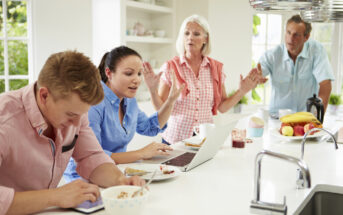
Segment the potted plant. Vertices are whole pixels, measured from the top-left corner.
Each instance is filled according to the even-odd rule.
[[[337,94],[331,94],[329,98],[329,110],[331,114],[335,115],[339,106],[341,103],[341,96]]]
[[[234,113],[240,113],[242,109],[242,105],[245,104],[245,105],[248,104],[248,98],[245,96],[244,95],[234,107],[233,110]],[[228,96],[230,97],[231,96],[236,92],[234,91],[232,91]]]

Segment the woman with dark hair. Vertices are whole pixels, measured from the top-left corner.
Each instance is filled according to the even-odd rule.
[[[154,156],[161,155],[168,155],[168,151],[173,149],[163,143],[152,143],[138,150],[126,152],[127,146],[136,132],[142,135],[151,136],[155,136],[159,133],[165,130],[167,121],[176,100],[184,87],[177,88],[175,84],[176,82],[175,77],[167,100],[161,108],[155,113],[149,117],[139,109],[135,96],[141,81],[141,74],[150,74],[144,76],[149,90],[158,88],[160,75],[151,75],[154,71],[144,71],[143,64],[141,57],[137,52],[125,46],[121,46],[112,50],[104,55],[98,68],[100,72],[102,80],[101,82],[105,96],[104,100],[99,104],[90,108],[88,115],[90,125],[103,149],[117,164],[122,163],[128,163],[143,159],[148,159]],[[64,175],[67,181],[72,181],[79,177],[75,170],[76,164],[71,160]],[[148,63],[144,63],[146,68],[151,68]]]

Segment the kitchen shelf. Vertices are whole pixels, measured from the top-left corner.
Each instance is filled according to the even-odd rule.
[[[169,44],[173,43],[173,40],[170,38],[161,38],[149,36],[126,36],[126,42],[144,43],[152,43],[159,44],[157,43],[164,44]]]
[[[127,2],[126,0],[126,6],[131,9],[140,10],[147,12],[154,13],[173,13],[173,9],[168,7],[145,3],[133,1],[132,0],[128,0]]]

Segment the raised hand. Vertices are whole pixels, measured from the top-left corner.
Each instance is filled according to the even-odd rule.
[[[143,159],[149,159],[155,156],[162,155],[166,156],[170,154],[166,151],[172,151],[173,149],[167,145],[166,144],[153,142],[141,149],[140,148],[140,152],[141,154]]]
[[[100,195],[99,187],[96,185],[85,182],[81,180],[76,180],[72,182],[60,187],[53,189],[54,195],[53,199],[54,197],[56,203],[55,205],[63,208],[67,208],[74,207],[87,200],[90,200],[91,202],[95,202]]]
[[[173,70],[172,69],[170,73],[171,75],[171,81],[172,83],[170,89],[169,94],[167,99],[171,101],[171,102],[175,102],[176,100],[184,89],[185,88],[185,84],[182,84],[180,87],[178,80],[177,82],[176,76]]]
[[[162,73],[160,72],[157,74],[155,74],[151,66],[148,62],[144,62],[143,65],[144,68],[143,73],[144,79],[147,86],[151,93],[152,92],[157,92],[158,90],[159,83]]]

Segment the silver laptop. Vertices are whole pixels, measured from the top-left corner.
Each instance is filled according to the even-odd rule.
[[[237,123],[238,119],[227,123],[229,124],[219,126],[217,125],[213,131],[209,135],[204,142],[198,152],[192,152],[188,151],[176,150],[172,151],[170,156],[166,157],[160,157],[162,156],[155,157],[149,160],[144,161],[144,163],[160,163],[174,166],[179,167],[181,171],[188,171],[205,162],[213,158],[219,150]]]

